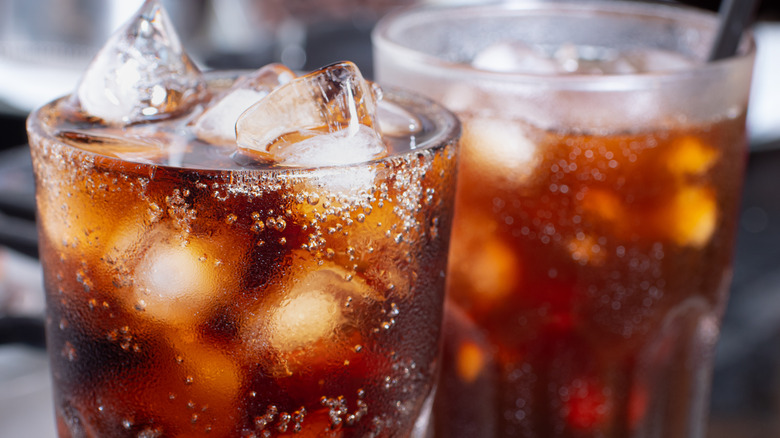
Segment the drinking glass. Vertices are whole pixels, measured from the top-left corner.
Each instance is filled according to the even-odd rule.
[[[54,401],[59,437],[364,437],[402,437],[425,431],[437,370],[447,254],[454,197],[459,123],[452,113],[420,96],[387,89],[377,112],[390,153],[370,161],[339,165],[277,166],[234,160],[234,147],[208,145],[193,136],[190,116],[117,127],[103,125],[71,107],[73,101],[65,97],[34,112],[27,123],[36,179],[40,239],[47,303],[46,331],[54,385]],[[217,96],[234,82],[235,75],[209,74],[208,91]]]
[[[755,47],[746,36],[737,55],[717,62],[706,62],[719,23],[715,14],[677,5],[618,1],[547,1],[408,9],[382,19],[373,33],[375,72],[379,83],[401,85],[433,97],[458,114],[463,124],[462,151],[448,274],[448,297],[454,309],[445,351],[444,371],[435,410],[438,436],[591,437],[703,437],[713,355],[729,286],[739,200],[747,149],[745,119]]]

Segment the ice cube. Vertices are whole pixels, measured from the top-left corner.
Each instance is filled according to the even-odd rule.
[[[536,145],[529,137],[524,126],[515,121],[486,118],[469,119],[463,121],[462,147],[463,161],[469,163],[472,169],[478,169],[481,174],[491,178],[499,178],[517,185],[524,185],[533,174],[541,158]]]
[[[48,182],[45,190],[39,189],[38,200],[39,204],[38,215],[38,220],[41,233],[56,250],[68,252],[73,251],[94,251],[94,248],[84,241],[88,236],[87,230],[94,230],[104,223],[103,219],[96,209],[88,208],[90,202],[87,196],[74,190],[69,190],[71,186],[63,184],[59,187],[55,187],[64,181],[58,181],[52,184]],[[51,175],[52,179],[57,176]]]
[[[616,50],[598,46],[563,44],[555,50],[553,56],[558,66],[558,72],[563,73],[596,75],[609,74],[629,74],[638,73],[639,69],[626,57],[622,55]]]
[[[168,337],[174,348],[176,355],[165,359],[176,363],[168,363],[177,375],[177,381],[185,384],[178,387],[179,391],[187,390],[178,395],[189,399],[181,403],[191,400],[198,400],[201,404],[206,405],[212,410],[216,409],[227,411],[233,407],[241,388],[242,376],[240,366],[231,351],[223,351],[215,346],[210,340],[192,339],[190,331],[186,330],[181,332],[177,331],[170,331]]]
[[[115,176],[108,173],[98,172],[66,172],[60,167],[65,164],[57,159],[50,163],[43,164],[41,170],[43,177],[39,186],[37,195],[39,204],[38,218],[41,234],[56,251],[63,251],[62,256],[67,253],[99,258],[102,254],[105,242],[110,240],[114,228],[124,215],[128,215],[143,209],[143,203],[130,196],[124,191],[132,191],[125,181],[118,183]],[[122,209],[102,208],[106,205],[115,205],[121,203]],[[103,187],[111,187],[111,190],[99,190]]]
[[[684,246],[702,247],[709,242],[710,238],[716,229],[718,217],[718,208],[714,193],[712,189],[695,185],[689,185],[679,189],[666,206],[657,212],[656,223],[659,229],[665,231],[666,235],[679,245]]]
[[[138,236],[138,232],[132,229],[126,233],[118,231],[113,251],[121,255],[121,261],[127,260],[134,272],[131,292],[124,297],[127,306],[141,312],[146,317],[169,324],[186,325],[206,317],[205,313],[217,306],[219,299],[235,288],[236,276],[230,272],[235,266],[230,253],[234,246],[214,236],[207,239],[188,235],[168,224],[162,223],[149,230],[145,230],[139,241],[131,243],[133,236]]]
[[[65,142],[85,150],[130,161],[137,162],[160,164],[175,164],[181,161],[183,154],[188,148],[187,142],[183,137],[162,132],[156,129],[146,129],[140,127],[130,132],[122,128],[107,127],[96,129],[79,129],[57,132],[58,138]]]
[[[679,177],[692,176],[699,176],[704,174],[715,164],[719,157],[719,150],[705,144],[695,136],[685,136],[675,141],[673,145],[669,150],[667,157],[667,167],[674,175]]]
[[[311,184],[307,184],[305,190],[310,191],[319,192],[319,196],[324,199],[335,197],[341,197],[346,196],[350,199],[356,199],[362,194],[369,193],[374,185],[377,173],[376,168],[368,166],[362,166],[360,167],[349,167],[326,169],[322,169],[317,175],[317,180],[310,182],[316,184],[316,188]]]
[[[382,299],[374,290],[361,279],[335,264],[326,262],[321,265],[314,260],[306,261],[301,260],[288,270],[278,287],[264,291],[265,297],[260,307],[244,318],[247,322],[241,337],[255,354],[270,348],[274,356],[273,363],[266,364],[267,372],[282,377],[318,367],[341,366],[355,354],[354,346],[361,343],[360,330],[369,324],[361,318]]]
[[[384,150],[384,145],[376,142],[376,133],[366,126],[359,126],[355,132],[350,132],[345,129],[327,134],[312,133],[312,136],[278,149],[275,154],[275,159],[278,164],[308,167],[321,166],[332,166],[350,164],[369,160],[375,157]]]
[[[449,261],[449,270],[451,282],[458,285],[454,290],[454,299],[465,308],[481,311],[488,311],[502,304],[520,284],[522,277],[522,262],[509,243],[496,233],[496,223],[486,216],[478,214],[463,214],[454,221],[451,257]]]
[[[229,146],[236,144],[236,123],[242,113],[266,96],[275,88],[292,80],[297,75],[288,68],[280,64],[269,64],[259,69],[250,75],[241,78],[199,117],[193,128],[198,138],[212,144]]]
[[[382,141],[375,115],[377,106],[374,88],[364,80],[356,66],[348,61],[328,66],[320,70],[293,80],[275,90],[243,113],[236,124],[237,142],[240,150],[259,160],[290,166],[337,165],[363,162],[386,155],[387,149]]]
[[[478,69],[499,72],[529,73],[532,74],[550,74],[558,72],[558,67],[555,60],[551,59],[528,45],[521,42],[508,41],[506,42],[500,42],[489,46],[478,53],[472,61],[472,66]]]
[[[205,82],[200,71],[184,51],[168,15],[157,0],[147,0],[136,14],[110,38],[93,60],[78,86],[76,94],[83,111],[112,125],[124,125],[151,120],[167,118],[187,112],[200,101],[205,92]]]

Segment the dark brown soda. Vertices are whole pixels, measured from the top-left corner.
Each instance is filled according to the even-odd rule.
[[[484,376],[495,376],[475,399],[491,394],[494,411],[480,419],[486,430],[497,429],[496,437],[677,437],[688,418],[701,419],[708,403],[697,388],[707,388],[711,358],[730,278],[741,178],[745,160],[744,117],[646,132],[604,133],[542,131],[513,120],[487,120],[465,114],[463,150],[448,280],[449,296],[489,340],[480,374],[461,375],[461,390]],[[461,436],[457,418],[437,423],[439,436]],[[437,412],[449,410],[453,392],[439,395]],[[457,377],[457,366],[445,369]]]
[[[412,150],[408,146],[385,159],[348,166],[314,169],[261,167],[243,168],[232,161],[231,152],[185,138],[185,154],[170,149],[177,128],[151,135],[133,130],[149,127],[103,128],[69,114],[65,100],[34,113],[29,123],[39,211],[40,245],[48,303],[47,334],[52,366],[58,431],[60,438],[171,437],[407,437],[431,392],[437,368],[443,292],[455,181],[457,121],[438,119],[429,105],[421,117],[437,136],[435,145]],[[159,152],[137,146],[158,142]],[[420,106],[401,96],[396,103]]]

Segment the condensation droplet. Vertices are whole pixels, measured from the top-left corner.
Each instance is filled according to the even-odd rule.
[[[390,304],[391,308],[388,314],[391,317],[395,317],[399,315],[399,310],[396,304],[394,303],[392,303]]]

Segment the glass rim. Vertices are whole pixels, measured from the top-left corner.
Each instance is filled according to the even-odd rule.
[[[374,47],[389,52],[404,64],[415,64],[442,77],[521,85],[533,85],[540,88],[548,87],[601,91],[634,90],[646,85],[687,80],[737,68],[741,65],[751,65],[756,51],[755,41],[751,30],[744,34],[737,55],[712,62],[703,62],[686,69],[620,74],[553,74],[493,71],[475,68],[468,64],[443,59],[397,42],[392,37],[392,32],[417,27],[433,21],[474,16],[507,18],[507,14],[527,17],[529,13],[562,12],[569,16],[606,13],[620,16],[658,18],[681,23],[693,20],[716,29],[719,17],[713,12],[681,4],[660,2],[651,0],[628,1],[624,0],[530,0],[526,1],[511,1],[463,5],[431,5],[407,8],[388,14],[377,23],[371,36]]]
[[[26,126],[28,137],[28,144],[32,149],[34,136],[40,137],[40,141],[51,141],[77,151],[98,157],[102,160],[114,160],[119,162],[147,164],[159,167],[208,172],[219,171],[256,172],[309,172],[322,169],[338,170],[380,164],[426,150],[434,150],[450,144],[457,144],[461,133],[461,122],[454,113],[442,105],[419,93],[393,86],[382,86],[382,98],[378,105],[384,100],[400,106],[416,117],[422,116],[434,122],[435,128],[428,139],[413,146],[384,156],[365,161],[343,164],[312,166],[289,166],[271,165],[254,167],[241,165],[235,168],[221,168],[217,166],[176,166],[165,163],[150,163],[128,159],[80,148],[57,138],[55,130],[48,129],[43,116],[44,112],[71,98],[72,94],[59,97],[32,111],[27,117]],[[203,73],[208,81],[215,82],[232,81],[245,70],[211,70]],[[414,133],[410,132],[409,137],[414,137]]]

